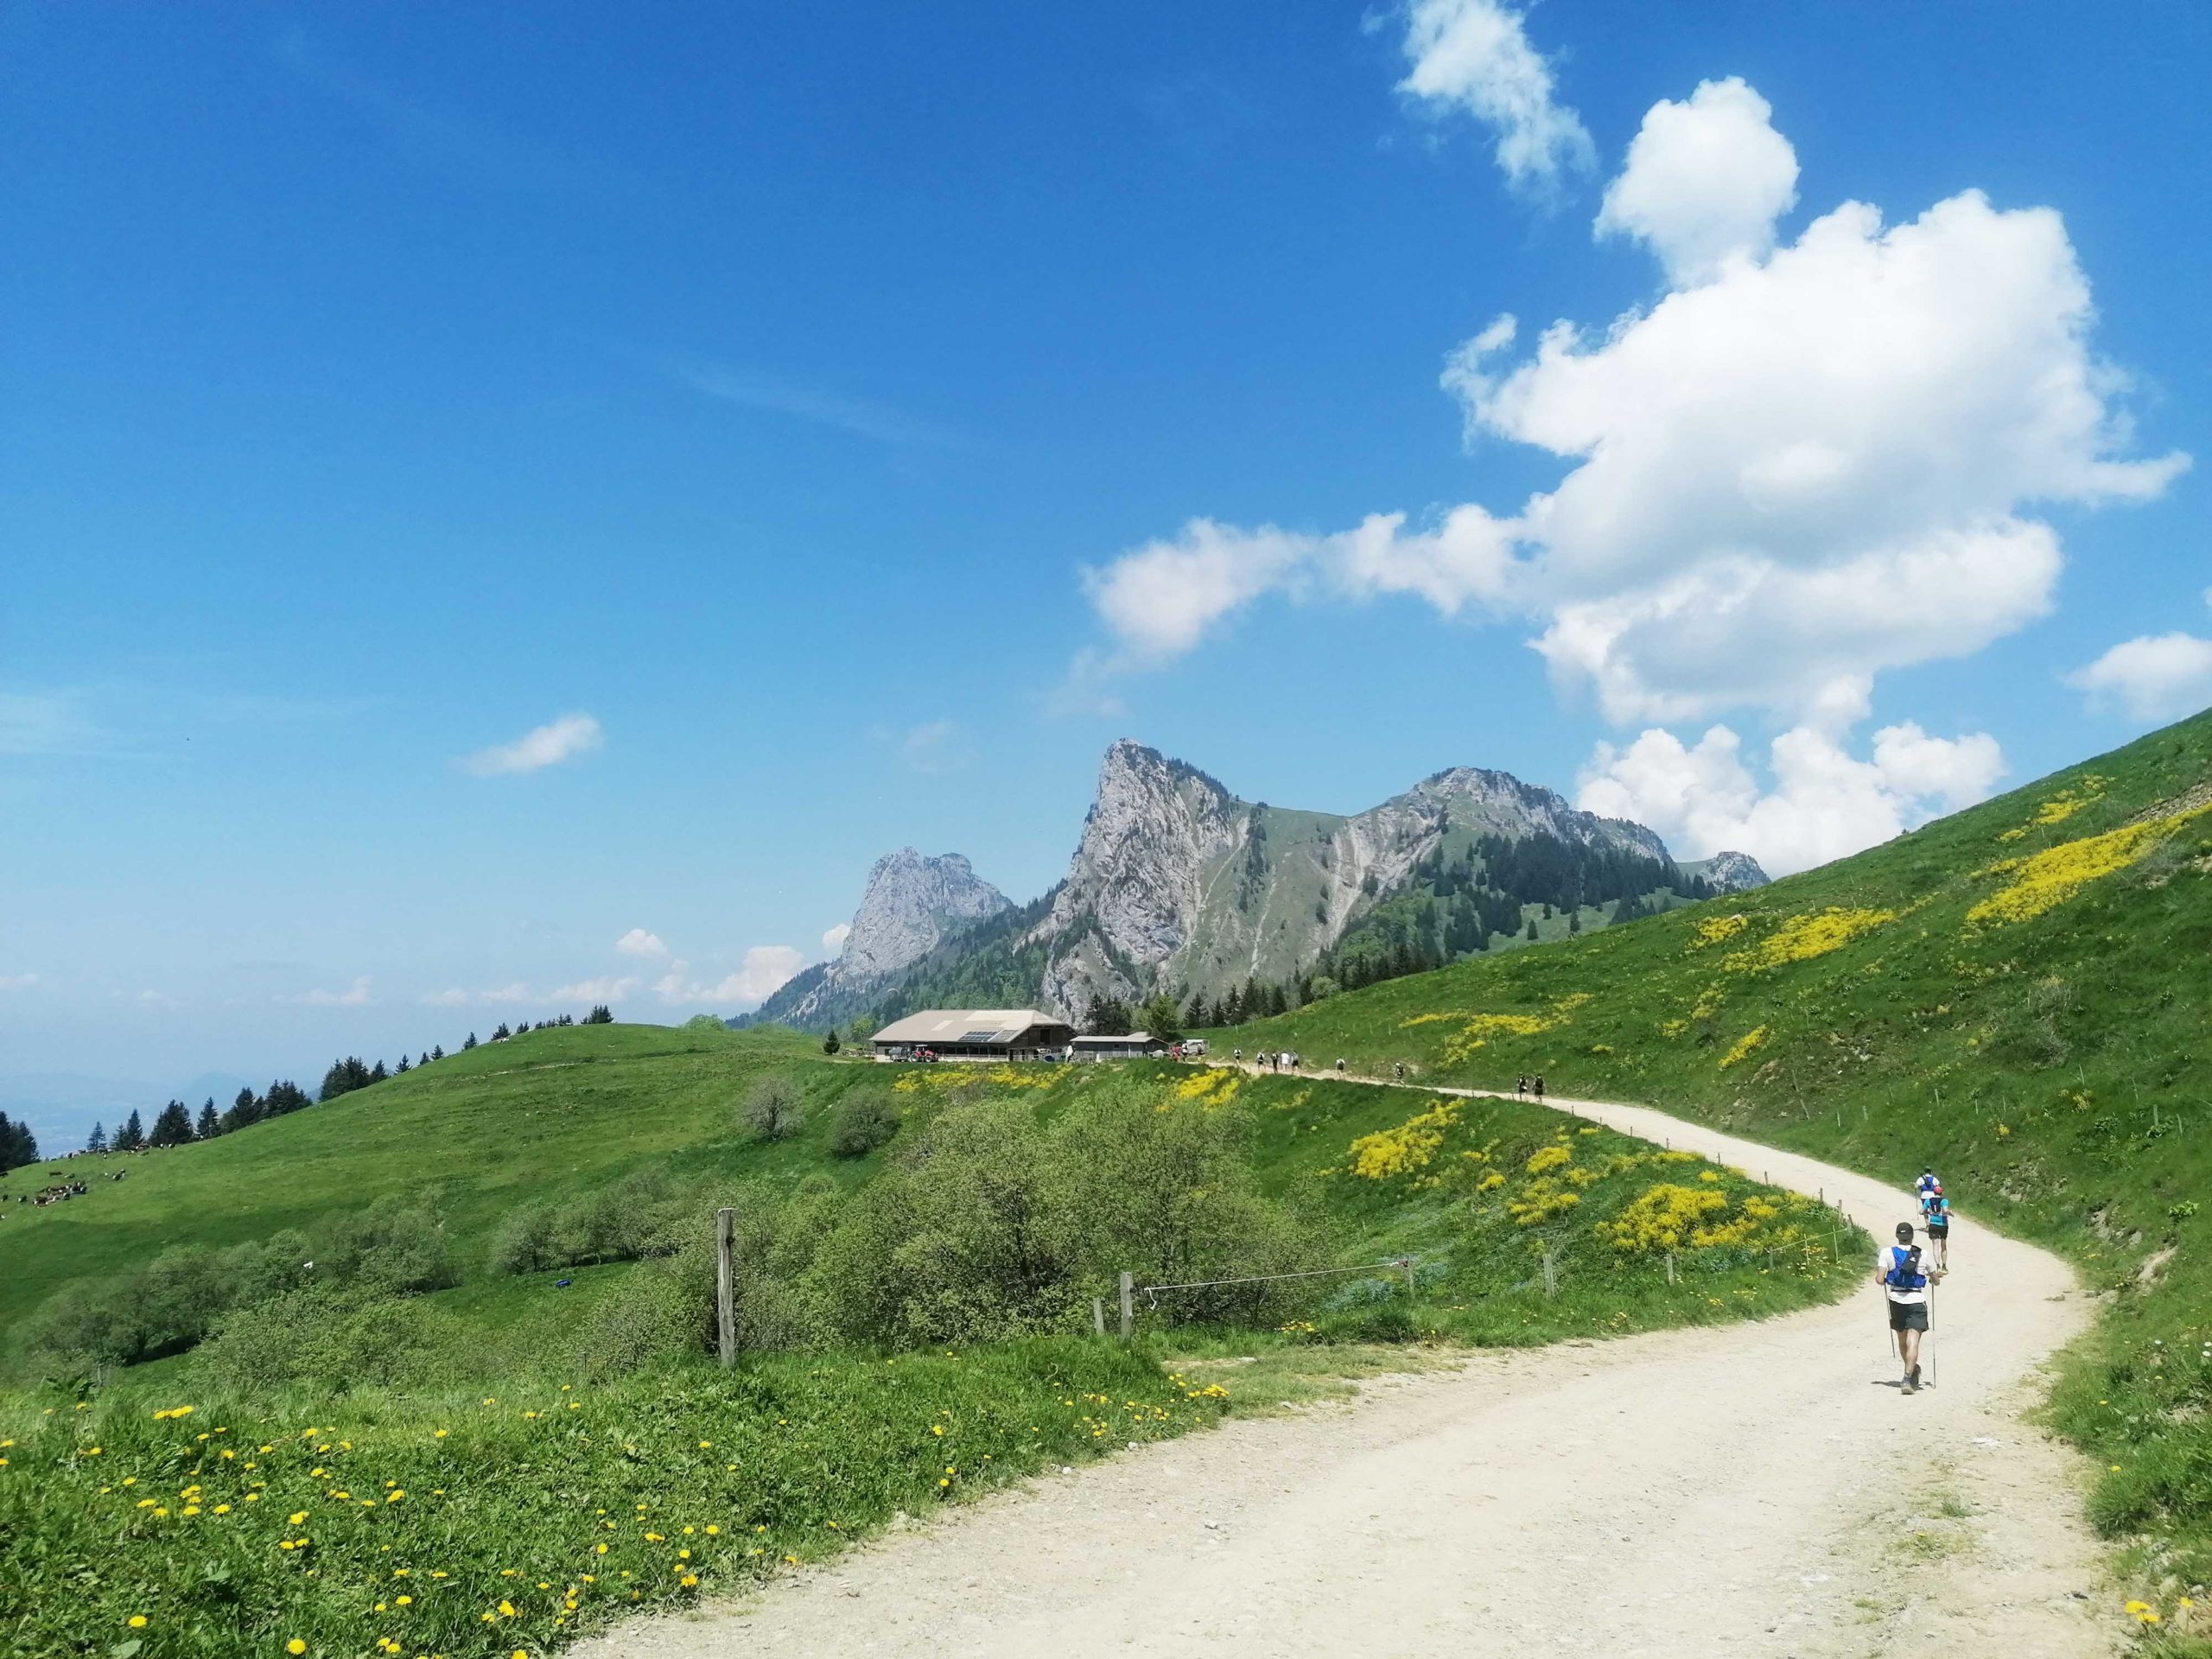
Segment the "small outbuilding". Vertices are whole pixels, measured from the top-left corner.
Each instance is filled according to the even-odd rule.
[[[1116,1035],[1087,1035],[1073,1037],[1070,1044],[1071,1059],[1084,1060],[1154,1058],[1164,1058],[1168,1051],[1166,1042],[1142,1032]]]
[[[1063,1058],[1075,1034],[1071,1025],[1035,1010],[931,1010],[913,1013],[883,1027],[871,1039],[874,1058],[884,1062],[927,1058],[973,1061],[1055,1059]]]

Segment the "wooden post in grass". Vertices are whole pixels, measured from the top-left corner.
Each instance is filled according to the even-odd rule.
[[[720,1363],[725,1370],[734,1367],[737,1344],[734,1287],[733,1243],[734,1209],[722,1206],[716,1212],[716,1309]]]
[[[1670,1250],[1665,1254],[1665,1268],[1667,1282],[1671,1285],[1676,1282],[1676,1270],[1674,1253]]]
[[[1124,1344],[1132,1340],[1134,1326],[1134,1274],[1126,1269],[1119,1274],[1120,1311],[1120,1338]]]
[[[1414,1263],[1410,1255],[1400,1257],[1398,1264],[1403,1272],[1408,1293],[1409,1304],[1414,1300],[1417,1289]]]
[[[1557,1292],[1555,1258],[1553,1250],[1547,1247],[1542,1254],[1542,1274],[1545,1295],[1547,1299],[1555,1298]]]
[[[1095,1334],[1102,1338],[1105,1333],[1105,1322],[1103,1297],[1093,1297],[1094,1327]]]

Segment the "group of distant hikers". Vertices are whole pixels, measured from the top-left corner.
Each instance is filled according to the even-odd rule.
[[[1876,1281],[1885,1291],[1894,1349],[1903,1365],[1902,1391],[1912,1395],[1922,1386],[1921,1345],[1929,1330],[1934,1289],[1948,1273],[1948,1246],[1951,1214],[1947,1197],[1932,1168],[1924,1168],[1913,1189],[1929,1243],[1925,1248],[1915,1242],[1916,1228],[1910,1221],[1897,1224],[1894,1244],[1884,1248],[1878,1255]]]

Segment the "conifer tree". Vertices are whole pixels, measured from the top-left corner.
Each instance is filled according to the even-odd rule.
[[[189,1143],[194,1137],[191,1113],[181,1101],[173,1099],[162,1109],[147,1138],[147,1145],[156,1147],[168,1147]]]
[[[429,1058],[435,1060],[442,1060],[445,1057],[442,1046],[434,1046],[434,1049],[430,1052]]]
[[[221,1123],[212,1096],[205,1101],[194,1127],[195,1138],[200,1140],[212,1139],[222,1132]]]
[[[108,1141],[103,1124],[96,1122],[87,1141],[86,1151],[90,1154],[105,1154],[108,1149]]]
[[[497,1027],[493,1034],[492,1041],[503,1041],[508,1039],[512,1033],[506,1023],[502,1021]]]
[[[37,1161],[37,1150],[35,1140],[27,1124],[11,1122],[4,1112],[0,1112],[0,1173]]]
[[[112,1142],[113,1148],[118,1151],[136,1152],[145,1145],[145,1135],[138,1111],[135,1108],[124,1125],[117,1133]]]
[[[1538,927],[1536,918],[1531,916],[1527,924],[1525,937],[1528,941],[1534,942],[1538,939]]]
[[[462,1046],[464,1052],[472,1050],[478,1046],[478,1039],[472,1031],[466,1039]]]
[[[389,1075],[383,1062],[379,1059],[372,1068],[369,1073],[367,1081],[371,1083],[381,1082],[386,1079]]]
[[[823,1052],[826,1055],[834,1056],[839,1052],[842,1046],[840,1038],[833,1027],[823,1037],[822,1044]]]
[[[411,1063],[407,1056],[403,1052],[394,1067],[394,1075],[404,1074],[411,1069]]]

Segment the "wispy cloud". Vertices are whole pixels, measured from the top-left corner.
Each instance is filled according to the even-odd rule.
[[[674,365],[670,370],[679,381],[709,398],[820,425],[897,449],[928,448],[960,453],[976,453],[984,446],[968,435],[912,416],[892,406],[867,398],[845,396],[755,371],[696,365]]]
[[[602,747],[604,732],[599,721],[588,714],[575,712],[533,729],[511,743],[489,747],[461,759],[463,769],[480,777],[529,773],[562,763]]]
[[[346,989],[335,991],[317,988],[301,993],[281,996],[276,999],[279,1002],[304,1007],[354,1007],[367,1006],[372,1002],[370,977],[365,976],[356,977]]]
[[[74,691],[0,694],[0,756],[86,754],[101,750],[107,734],[92,714],[88,694]]]
[[[475,118],[431,107],[332,60],[298,30],[290,30],[274,42],[274,57],[303,81],[356,113],[405,161],[469,184],[507,191],[548,192],[621,182],[620,173],[601,165],[563,156]]]
[[[900,762],[909,769],[922,773],[939,774],[959,770],[974,761],[976,751],[963,726],[946,718],[918,724],[898,737],[896,746]]]
[[[643,980],[635,976],[590,977],[555,988],[543,1000],[550,1002],[582,1002],[613,1004],[622,1001],[639,988]]]
[[[17,974],[0,974],[0,992],[28,988],[41,982],[41,976],[34,971]]]
[[[620,954],[649,957],[665,957],[668,953],[668,946],[657,935],[641,927],[633,927],[615,942],[614,948]]]

